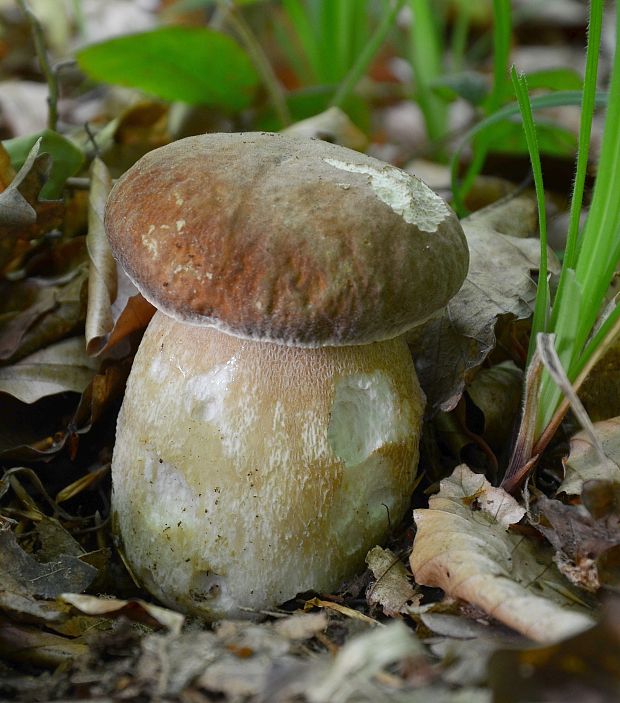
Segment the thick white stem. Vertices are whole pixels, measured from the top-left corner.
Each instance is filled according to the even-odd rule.
[[[362,567],[367,550],[382,541],[403,516],[408,505],[417,466],[419,430],[424,402],[405,341],[399,339],[356,347],[301,349],[239,339],[210,328],[183,325],[158,312],[148,328],[134,364],[118,423],[113,465],[113,507],[115,527],[125,555],[136,576],[164,603],[210,618],[247,615],[243,608],[268,609],[306,590],[331,591]]]

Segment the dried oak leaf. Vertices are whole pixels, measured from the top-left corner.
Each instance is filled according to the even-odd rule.
[[[417,529],[410,561],[414,577],[419,584],[441,588],[449,595],[472,603],[493,617],[534,640],[547,641],[561,638],[592,624],[592,618],[574,605],[578,601],[570,597],[568,584],[557,571],[552,561],[550,552],[517,532],[510,532],[510,526],[520,521],[525,511],[511,496],[501,489],[492,487],[484,477],[462,465],[457,467],[451,476],[441,482],[440,492],[429,499],[429,508],[413,511]]]
[[[565,476],[557,492],[569,495],[577,495],[581,493],[584,483],[590,480],[605,480],[620,483],[620,416],[599,422],[594,425],[595,432],[600,441],[606,458],[604,463],[591,443],[586,432],[582,431],[576,434],[571,438],[569,456],[563,461],[564,465]]]
[[[523,319],[532,315],[536,286],[531,275],[539,266],[539,240],[506,235],[499,230],[503,205],[499,204],[481,210],[461,221],[470,249],[470,265],[467,277],[461,289],[445,308],[425,323],[409,332],[407,339],[411,349],[420,381],[428,400],[427,414],[432,415],[439,410],[450,411],[456,406],[466,384],[495,346],[495,325],[504,318]],[[503,232],[508,229],[509,221],[505,222]],[[555,269],[552,257],[550,268]]]

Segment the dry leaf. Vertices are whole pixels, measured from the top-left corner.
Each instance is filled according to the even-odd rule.
[[[584,505],[567,505],[540,495],[532,507],[535,527],[545,536],[555,549],[554,561],[560,570],[572,583],[590,591],[596,591],[601,585],[597,564],[600,557],[612,549],[620,550],[620,512],[613,511],[595,518]],[[596,489],[601,496],[613,496],[614,492],[620,496],[620,485],[602,481],[588,482],[590,501]]]
[[[495,228],[501,213],[501,208],[492,205],[461,221],[470,248],[470,268],[466,279],[460,291],[440,313],[409,333],[408,338],[421,384],[427,396],[429,415],[439,410],[448,411],[455,407],[462,394],[464,387],[495,345],[495,326],[498,320],[505,318],[523,319],[531,316],[536,289],[531,273],[539,268],[539,243],[537,239],[526,239],[503,234]],[[555,268],[551,257],[550,269]]]
[[[180,613],[138,599],[124,600],[112,598],[102,598],[74,593],[64,593],[60,596],[62,601],[69,604],[79,611],[88,615],[95,615],[109,617],[116,617],[125,616],[132,620],[152,626],[165,626],[172,634],[179,634],[185,619]]]
[[[396,555],[389,550],[376,546],[366,555],[366,561],[376,580],[371,584],[366,595],[369,605],[379,604],[387,616],[391,617],[407,612],[407,604],[416,599],[416,593],[411,583],[405,567]]]
[[[91,184],[89,198],[87,247],[90,263],[89,274],[88,303],[85,330],[87,351],[92,354],[94,348],[98,349],[102,346],[101,342],[114,326],[110,307],[116,298],[117,290],[117,282],[116,265],[105,233],[104,222],[105,203],[112,186],[111,178],[106,165],[97,157],[91,166]]]
[[[0,392],[8,393],[25,403],[32,403],[44,397],[58,393],[71,392],[82,393],[91,381],[99,365],[85,354],[83,337],[76,337],[59,342],[32,354],[10,366],[0,367]]]
[[[556,492],[571,495],[581,494],[584,482],[591,480],[606,480],[620,483],[620,416],[594,424],[594,428],[602,446],[604,453],[608,460],[604,463],[600,459],[598,453],[592,445],[586,433],[582,431],[574,435],[570,442],[570,454],[564,461],[565,478]]]
[[[473,473],[465,464],[456,468],[452,476],[442,481],[440,493],[430,498],[429,508],[413,511],[417,530],[410,561],[415,580],[422,585],[440,587],[449,595],[476,605],[493,617],[535,640],[546,641],[562,638],[588,626],[593,622],[570,598],[568,585],[557,572],[551,560],[551,554],[520,534],[509,531],[510,525],[518,522],[525,512],[511,496],[501,489],[493,488],[483,476]]]
[[[577,701],[584,703],[610,703],[620,700],[620,604],[617,596],[604,607],[602,621],[594,627],[561,642],[545,647],[500,651],[492,655],[489,667],[490,685],[494,695],[493,700],[504,703],[530,703],[534,701],[544,701],[550,703],[566,703]]]

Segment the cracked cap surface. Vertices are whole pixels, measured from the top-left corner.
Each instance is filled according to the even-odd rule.
[[[113,252],[144,296],[162,311],[181,321],[209,325],[238,336],[299,346],[336,346],[368,343],[398,336],[444,306],[460,287],[468,269],[468,249],[459,221],[444,201],[417,178],[372,157],[325,142],[270,133],[200,134],[149,152],[124,174],[111,191],[104,220]]]

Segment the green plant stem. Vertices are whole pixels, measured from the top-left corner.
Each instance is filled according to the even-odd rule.
[[[396,19],[398,13],[403,7],[405,0],[398,0],[393,4],[387,6],[376,29],[342,82],[330,104],[331,107],[341,107],[351,95],[363,75],[382,44]]]
[[[276,114],[283,127],[288,126],[292,121],[284,93],[277,77],[274,72],[272,67],[254,33],[241,14],[230,0],[217,0],[219,5],[225,12],[225,20],[239,37],[261,77],[266,90]]]
[[[41,70],[46,80],[48,87],[48,116],[47,125],[50,130],[57,131],[58,115],[58,110],[57,106],[59,93],[57,76],[50,63],[47,53],[44,33],[41,25],[39,21],[27,4],[25,0],[16,0],[29,25],[32,33],[35,49]]]

